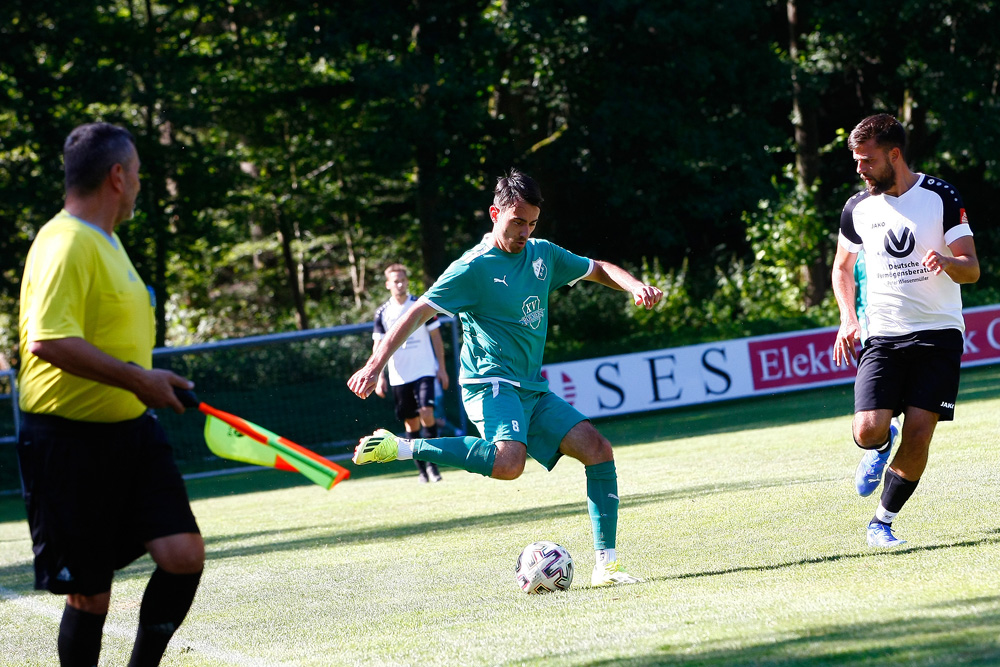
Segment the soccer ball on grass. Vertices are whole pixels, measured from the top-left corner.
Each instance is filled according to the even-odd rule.
[[[518,557],[515,568],[515,579],[518,586],[527,594],[536,594],[568,589],[572,583],[574,571],[573,559],[565,548],[558,544],[548,541],[537,541],[525,547]]]

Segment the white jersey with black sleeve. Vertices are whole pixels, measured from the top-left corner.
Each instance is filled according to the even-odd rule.
[[[865,312],[868,336],[898,336],[925,330],[954,329],[965,332],[960,286],[943,272],[936,276],[920,262],[928,250],[934,249],[944,255],[951,256],[949,245],[958,239],[972,234],[961,197],[954,187],[938,178],[919,174],[918,182],[899,197],[884,194],[871,196],[866,190],[847,201],[841,217],[839,244],[853,254],[865,249],[867,302]]]
[[[436,315],[415,331],[391,357],[387,366],[390,386],[397,386],[415,381],[423,377],[437,376],[438,364],[430,336],[430,331],[439,328],[441,323]],[[392,327],[417,301],[413,295],[407,295],[407,299],[401,305],[391,298],[379,307],[375,314],[373,336],[374,341],[380,341]]]

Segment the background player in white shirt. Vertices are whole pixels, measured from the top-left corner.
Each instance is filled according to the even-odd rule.
[[[904,415],[900,445],[886,475],[879,506],[867,529],[868,545],[887,548],[905,543],[892,534],[891,523],[912,494],[926,467],[930,442],[938,421],[952,420],[958,389],[964,330],[960,284],[977,282],[981,271],[962,199],[955,188],[940,179],[911,171],[904,157],[906,134],[901,124],[889,114],[878,114],[860,121],[847,142],[867,190],[849,199],[842,214],[839,241],[833,272],[833,285],[842,320],[833,352],[837,365],[858,361],[853,428],[854,441],[866,452],[854,476],[858,493],[868,497],[879,485],[896,435],[890,421],[900,413]],[[862,333],[855,305],[855,281],[853,271],[858,252],[865,249],[867,338],[859,356],[854,349]]]

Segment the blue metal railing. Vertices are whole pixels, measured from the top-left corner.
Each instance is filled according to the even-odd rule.
[[[15,444],[17,441],[17,432],[19,421],[18,402],[16,388],[16,372],[13,370],[5,369],[0,371],[0,393],[0,401],[9,400],[11,404],[12,414],[12,419],[14,426],[14,431],[13,435],[0,436],[0,445],[5,444]]]

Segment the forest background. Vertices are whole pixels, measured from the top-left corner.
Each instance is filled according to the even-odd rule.
[[[587,285],[556,293],[551,304],[550,361],[836,323],[830,278],[841,208],[861,184],[845,142],[848,131],[866,114],[895,113],[910,131],[909,165],[952,182],[965,198],[983,269],[981,282],[963,289],[966,306],[1000,302],[996,218],[1000,188],[1000,10],[991,2],[967,0],[820,0],[491,0],[321,1],[289,0],[4,0],[0,16],[0,353],[16,358],[17,295],[25,254],[36,231],[59,209],[62,199],[61,142],[76,124],[100,120],[123,124],[137,136],[144,180],[137,216],[118,230],[139,271],[157,293],[158,343],[176,346],[237,336],[367,321],[386,295],[381,270],[395,260],[413,267],[416,294],[486,231],[494,180],[515,165],[540,181],[545,199],[537,233],[578,253],[628,266],[665,290],[665,302],[652,313],[636,309],[619,294]]]

